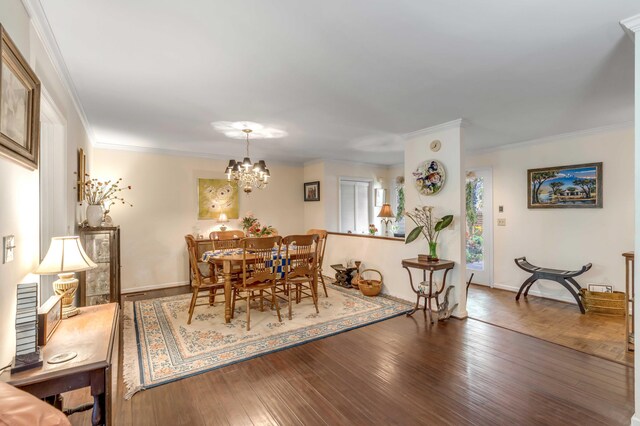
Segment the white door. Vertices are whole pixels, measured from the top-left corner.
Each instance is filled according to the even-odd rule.
[[[41,104],[41,135],[39,171],[40,177],[40,261],[46,255],[52,237],[70,235],[67,210],[68,205],[66,124],[59,111],[51,99],[43,93]],[[52,284],[58,277],[54,276],[44,275],[40,277],[40,303],[44,303],[48,298],[54,294]]]
[[[474,273],[472,283],[493,286],[493,208],[492,185],[492,169],[476,169],[467,171],[466,186],[466,259],[467,279]]]
[[[368,227],[371,222],[371,182],[367,181],[340,179],[340,192],[339,197],[340,203],[339,207],[340,213],[340,221],[339,226],[340,232],[347,233],[364,234],[368,232]]]

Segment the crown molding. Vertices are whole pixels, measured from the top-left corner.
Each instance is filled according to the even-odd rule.
[[[125,151],[181,157],[185,157],[200,158],[216,160],[227,162],[231,156],[194,151],[172,149],[168,148],[150,147],[146,147],[134,145],[114,144],[111,143],[95,142],[93,146],[97,149],[113,150],[118,151]],[[264,158],[271,164],[275,164],[299,167],[303,167],[303,163],[300,161],[290,161]]]
[[[635,41],[635,33],[640,32],[640,14],[621,20],[619,23],[625,32],[631,39]]]
[[[72,101],[74,107],[81,121],[91,143],[95,146],[95,136],[86,115],[74,84],[61,52],[43,8],[39,0],[21,0],[30,18],[31,23],[40,39],[51,62],[62,84],[67,91]]]
[[[581,130],[564,133],[536,139],[505,144],[493,147],[468,150],[466,152],[470,154],[482,154],[517,148],[541,144],[562,140],[599,134],[612,131],[631,128],[634,128],[634,121],[628,121],[620,123]]]
[[[403,137],[405,140],[414,138],[422,136],[426,136],[436,132],[446,130],[452,128],[462,128],[468,125],[467,120],[461,118],[433,126],[404,134]]]

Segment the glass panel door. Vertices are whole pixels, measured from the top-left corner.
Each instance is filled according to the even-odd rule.
[[[110,302],[111,284],[111,235],[108,231],[104,233],[87,233],[85,236],[85,247],[87,254],[97,265],[97,267],[86,272],[86,305],[89,306],[106,303]]]
[[[492,185],[492,173],[490,169],[467,171],[466,186],[466,261],[467,276],[474,274],[473,282],[478,284],[493,285],[492,272],[493,268],[492,259],[493,250]]]

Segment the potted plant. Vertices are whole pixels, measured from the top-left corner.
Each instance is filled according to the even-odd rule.
[[[416,226],[407,236],[405,242],[407,244],[413,242],[422,234],[428,242],[429,250],[428,260],[433,261],[438,261],[437,250],[437,243],[440,232],[448,227],[453,222],[453,215],[446,215],[439,219],[433,216],[433,206],[424,206],[420,208],[416,208],[411,212],[405,214],[414,222]]]

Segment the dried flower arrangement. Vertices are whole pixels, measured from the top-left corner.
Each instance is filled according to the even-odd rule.
[[[133,206],[132,204],[126,201],[121,194],[122,191],[127,190],[131,190],[133,186],[122,186],[122,177],[115,181],[109,180],[104,181],[96,178],[90,178],[88,174],[84,186],[84,200],[91,205],[104,205],[104,203],[108,201],[111,205],[118,203],[125,205]]]

